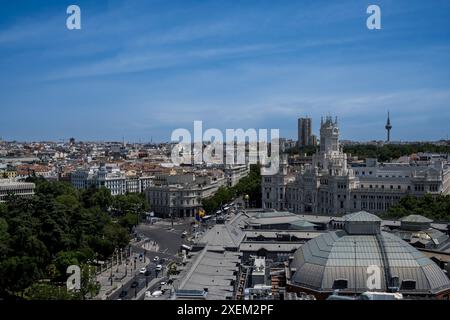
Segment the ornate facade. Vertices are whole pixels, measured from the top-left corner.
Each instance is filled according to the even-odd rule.
[[[274,175],[262,175],[262,204],[264,209],[288,210],[295,213],[310,213],[336,215],[363,210],[368,210],[372,212],[384,212],[408,194],[419,196],[429,193],[434,194],[450,194],[450,169],[448,161],[437,160],[427,164],[415,165],[407,163],[389,163],[379,164],[375,161],[366,161],[365,166],[351,167],[347,161],[347,157],[339,143],[339,130],[337,120],[327,116],[321,123],[320,134],[320,150],[313,156],[311,165],[307,164],[301,167],[299,171],[292,171],[285,158],[281,159],[279,172]]]

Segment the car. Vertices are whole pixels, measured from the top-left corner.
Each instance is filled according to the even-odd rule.
[[[155,269],[158,271],[161,271],[162,269],[162,265],[158,264]]]
[[[161,281],[160,284],[162,286],[166,285],[167,283],[165,281]]]
[[[151,292],[151,297],[158,297],[162,295],[164,293],[160,290],[158,290],[154,291],[152,294]]]
[[[155,256],[153,260],[155,262],[157,262],[161,259],[157,256]]]
[[[139,272],[141,274],[145,274],[147,271],[148,270],[144,267],[140,269]]]
[[[136,281],[135,281],[131,284],[131,288],[135,288],[140,284]]]
[[[122,290],[119,295],[119,298],[123,298],[127,296],[128,292],[126,290]]]
[[[182,238],[185,238],[187,235],[188,234],[187,231],[184,231],[181,235]]]
[[[149,270],[147,270],[144,275],[146,276],[150,276],[151,275],[151,271]]]

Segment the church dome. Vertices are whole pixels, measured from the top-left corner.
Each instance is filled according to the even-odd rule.
[[[292,271],[291,284],[313,292],[322,293],[331,293],[337,288],[342,292],[355,293],[361,293],[369,290],[367,283],[369,266],[378,266],[380,270],[380,291],[388,291],[393,287],[398,288],[399,292],[409,295],[431,296],[450,294],[450,281],[446,274],[431,260],[415,248],[393,234],[382,232],[370,232],[376,230],[372,227],[361,230],[364,232],[356,232],[362,219],[369,224],[380,225],[377,217],[367,213],[361,213],[344,216],[347,230],[339,230],[323,234],[309,241],[296,251],[290,266]]]

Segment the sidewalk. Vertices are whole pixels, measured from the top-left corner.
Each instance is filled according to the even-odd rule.
[[[147,242],[146,241],[143,245],[142,243],[142,248],[146,250],[154,252],[158,252],[159,250],[159,244],[155,243],[155,241],[151,241]]]
[[[159,277],[151,280],[148,284],[148,286],[142,289],[137,294],[135,299],[133,296],[132,300],[140,300],[140,299],[144,294],[145,296],[145,292],[149,290],[156,284],[162,281],[163,277]],[[145,301],[145,297],[144,295],[144,299]]]
[[[128,282],[133,279],[135,275],[139,273],[139,269],[147,266],[150,262],[150,258],[145,258],[145,260],[139,262],[139,257],[136,262],[136,268],[134,268],[134,258],[135,254],[131,256],[130,262],[128,266],[126,265],[126,261],[122,261],[123,263],[118,266],[117,264],[113,265],[112,272],[113,281],[111,286],[111,267],[104,271],[96,277],[101,286],[99,293],[94,299],[97,300],[105,300],[114,292],[119,289]]]

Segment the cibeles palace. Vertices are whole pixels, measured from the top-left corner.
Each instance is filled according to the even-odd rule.
[[[447,159],[437,157],[428,161],[411,163],[379,163],[373,159],[367,159],[364,164],[356,166],[350,166],[339,142],[339,129],[337,120],[327,117],[321,121],[320,134],[320,149],[312,158],[312,162],[296,168],[289,166],[286,157],[282,156],[280,160],[280,169],[276,175],[262,175],[262,204],[264,209],[286,210],[296,213],[308,213],[338,215],[355,211],[366,210],[376,213],[385,211],[406,195],[420,196],[427,193],[434,194],[450,194],[450,167]]]

